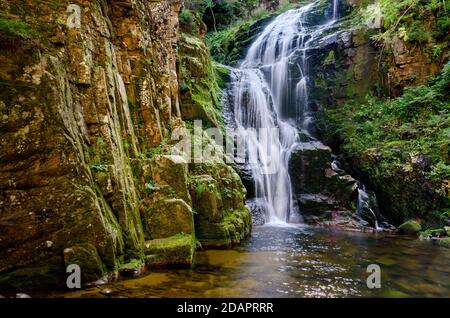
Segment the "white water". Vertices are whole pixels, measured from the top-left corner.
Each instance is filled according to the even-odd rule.
[[[274,224],[289,222],[291,218],[291,212],[295,211],[290,177],[288,171],[288,163],[292,147],[299,141],[299,127],[303,134],[310,136],[314,117],[308,104],[308,71],[307,52],[310,47],[310,43],[337,21],[338,0],[333,0],[333,15],[324,25],[308,25],[307,20],[309,14],[317,7],[317,3],[312,3],[299,9],[289,11],[279,16],[269,24],[251,46],[240,68],[232,72],[234,95],[233,107],[234,123],[246,140],[249,164],[255,184],[256,199],[259,205],[269,217],[268,221]],[[255,129],[262,128],[270,129],[278,128],[278,132],[274,130],[267,131],[263,134],[255,134]],[[293,69],[298,73],[294,79]]]

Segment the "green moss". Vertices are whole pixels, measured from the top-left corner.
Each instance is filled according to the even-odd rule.
[[[131,259],[130,261],[126,263],[119,266],[118,271],[121,272],[132,271],[140,269],[145,264],[143,260],[141,259]]]
[[[180,86],[182,94],[181,98],[183,118],[189,120],[200,119],[210,126],[221,127],[223,123],[221,113],[221,100],[222,98],[220,85],[224,85],[225,80],[224,76],[226,71],[223,67],[214,65],[211,60],[209,50],[201,38],[187,34],[181,34],[179,44],[180,48],[178,54],[180,69]]]
[[[196,244],[195,236],[182,233],[168,238],[147,241],[145,251],[147,264],[156,266],[169,265],[190,265],[192,262]]]
[[[417,234],[421,231],[422,227],[421,226],[418,222],[410,220],[400,225],[398,229],[401,233],[411,235]]]
[[[8,19],[0,17],[0,38],[7,39],[20,39],[24,40],[29,39],[33,36],[33,31],[30,25],[24,22],[11,19]]]
[[[66,276],[62,270],[61,266],[44,265],[39,267],[31,267],[19,269],[11,272],[0,274],[0,288],[7,289],[28,290],[34,286],[47,287],[64,286]]]
[[[443,247],[450,248],[450,237],[448,238],[446,238],[439,240],[438,244]]]

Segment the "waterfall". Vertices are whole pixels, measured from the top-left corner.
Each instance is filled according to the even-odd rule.
[[[290,177],[288,171],[288,163],[292,149],[300,140],[300,134],[314,140],[314,113],[310,108],[308,96],[308,51],[312,42],[333,24],[337,18],[338,0],[333,0],[333,16],[324,25],[311,25],[308,21],[309,14],[318,7],[319,3],[315,2],[282,14],[268,25],[250,47],[246,57],[239,68],[232,71],[232,94],[233,98],[231,107],[233,124],[246,142],[248,168],[251,172],[254,182],[257,205],[268,217],[270,222],[290,222],[291,212],[295,211]]]
[[[339,17],[339,12],[338,14],[339,8],[339,0],[333,0],[333,21],[336,21]]]

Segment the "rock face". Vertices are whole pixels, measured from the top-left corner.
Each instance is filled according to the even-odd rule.
[[[80,7],[80,28],[68,26],[67,20],[72,17],[65,6],[42,1],[0,1],[1,10],[13,20],[27,11],[25,24],[32,25],[33,39],[16,39],[0,46],[0,287],[24,288],[65,285],[65,265],[75,263],[81,266],[84,283],[97,279],[108,272],[146,262],[151,265],[191,264],[196,241],[195,234],[207,231],[202,224],[196,226],[188,178],[191,170],[185,158],[164,155],[170,152],[170,130],[183,125],[181,107],[192,107],[180,104],[177,68],[178,18],[182,5],[179,0],[145,1],[90,1],[76,0],[71,2]],[[234,243],[249,233],[247,210],[240,195],[244,189],[240,180],[231,178],[237,194],[214,210],[216,199],[212,195],[202,201],[205,215],[214,214],[211,224],[226,224],[227,231],[210,231],[209,239]],[[212,165],[210,172],[217,184],[219,194],[225,195],[226,190],[217,171],[224,171],[224,179],[233,174],[232,167]]]
[[[338,173],[332,169],[332,154],[330,148],[317,141],[299,143],[293,150],[289,162],[289,171],[293,185],[294,192],[300,211],[304,217],[306,222],[313,223],[320,221],[332,220],[339,216],[344,214],[351,215],[356,212],[352,206],[356,202],[358,186],[357,181],[344,172]]]

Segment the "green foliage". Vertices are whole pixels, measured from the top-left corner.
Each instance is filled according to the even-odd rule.
[[[94,173],[108,173],[108,166],[105,164],[98,163],[91,166],[91,171]]]
[[[206,190],[206,186],[202,183],[198,183],[195,188],[195,191],[197,195],[201,196]]]
[[[410,25],[409,30],[407,36],[407,40],[410,42],[414,43],[418,43],[421,45],[423,45],[429,41],[430,35],[428,31],[426,30],[421,21],[415,21]]]
[[[438,18],[436,22],[434,31],[433,32],[433,37],[434,37],[440,40],[444,38],[449,35],[450,29],[450,17],[446,15]]]
[[[198,24],[194,15],[191,10],[189,10],[183,9],[179,17],[180,28],[185,32],[191,34],[195,34],[199,32]]]
[[[0,38],[7,39],[20,39],[24,40],[32,38],[33,31],[30,25],[24,22],[19,21],[0,17]]]
[[[433,184],[437,195],[448,201],[448,182],[444,181],[450,179],[450,167],[448,155],[450,128],[450,61],[444,67],[438,76],[433,79],[426,85],[407,88],[402,96],[389,100],[384,100],[374,97],[368,96],[365,102],[361,104],[355,102],[345,104],[342,108],[326,110],[324,121],[326,128],[326,139],[330,144],[334,140],[339,140],[340,147],[345,158],[358,157],[361,161],[360,168],[373,178],[379,178],[396,175],[399,171],[407,171],[411,168],[411,156],[419,154],[426,156],[431,159],[431,169],[421,173]],[[368,161],[365,157],[368,151],[375,154],[376,161]]]
[[[153,180],[149,180],[145,183],[144,188],[145,193],[149,194],[153,192],[158,188]]]
[[[260,2],[259,0],[187,0],[185,6],[189,9],[199,13],[203,21],[207,24],[208,30],[215,31],[225,28],[238,20],[247,19],[252,16],[253,13],[260,14],[263,8],[259,6]]]
[[[386,45],[391,45],[397,36],[405,42],[420,46],[428,56],[430,62],[435,62],[442,63],[441,59],[449,47],[450,21],[448,9],[450,8],[450,0],[399,0],[395,1],[387,0],[380,0],[379,5],[381,12],[384,28],[378,33],[372,36],[373,39],[383,44],[383,50]],[[373,14],[373,10],[365,8],[358,15],[361,23]]]

